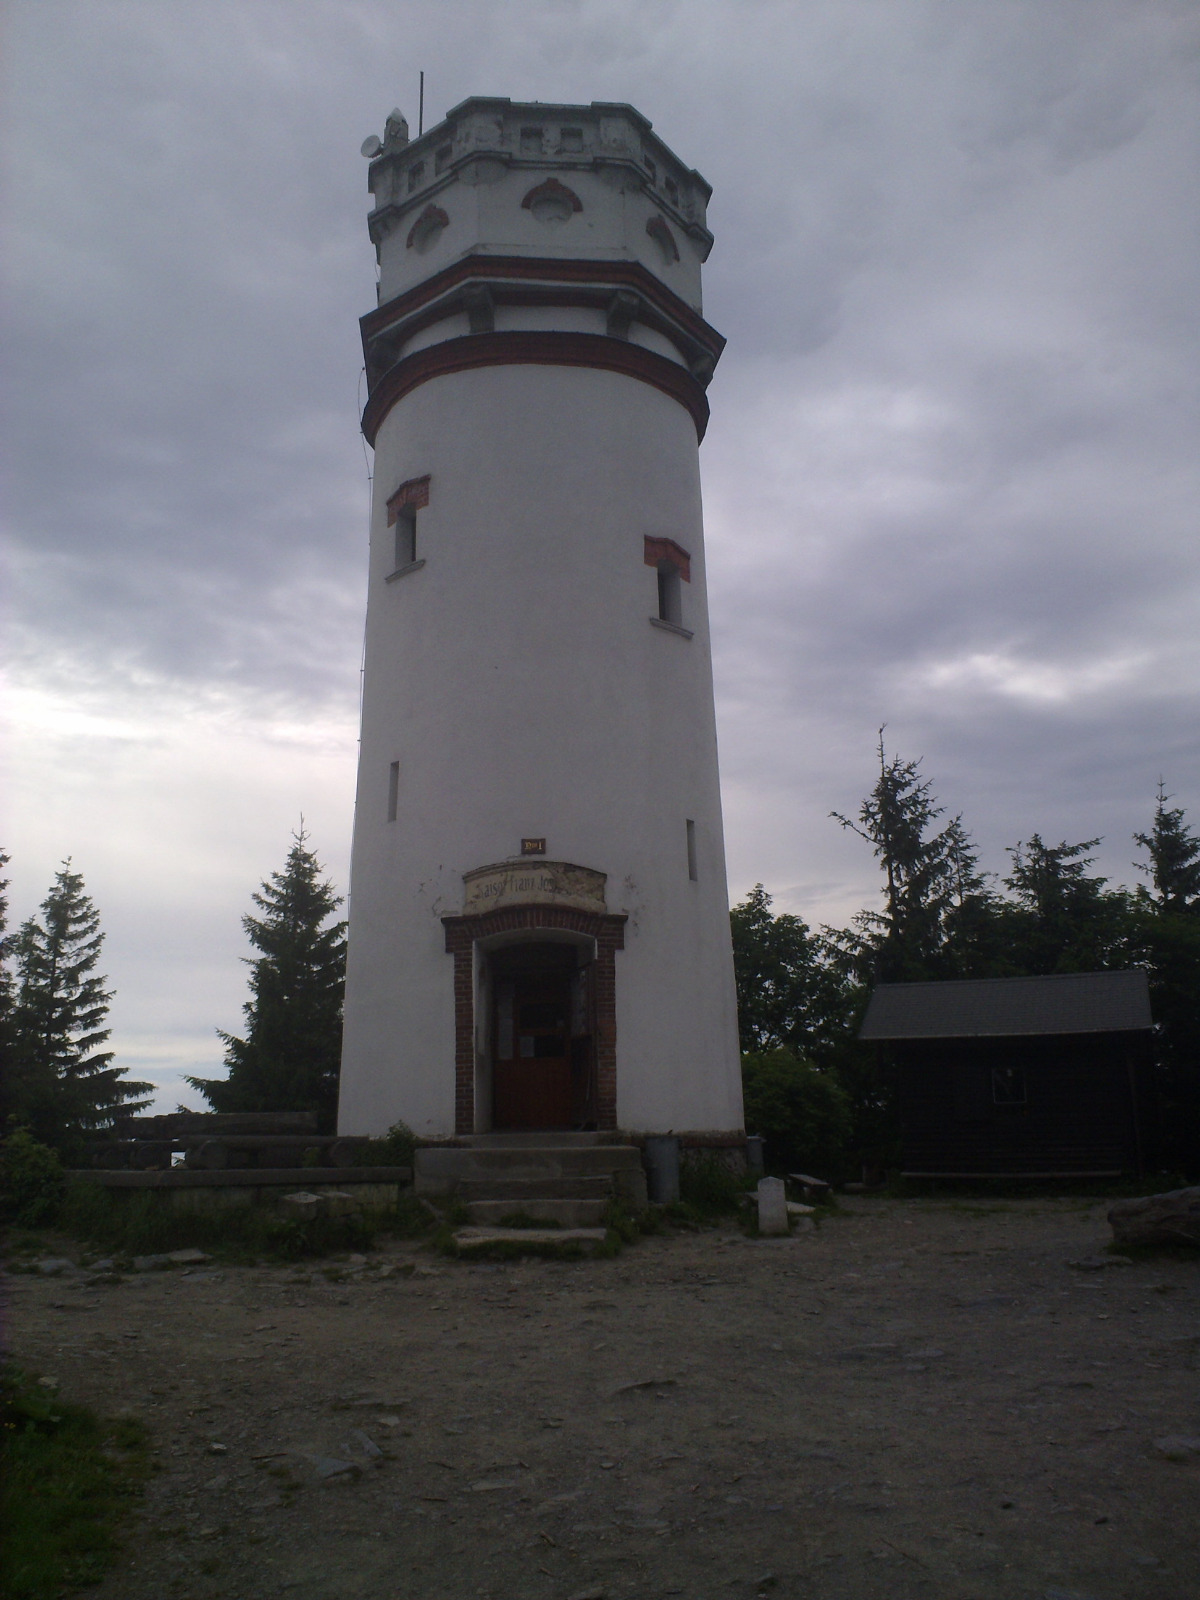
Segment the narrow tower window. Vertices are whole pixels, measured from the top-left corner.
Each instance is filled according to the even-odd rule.
[[[657,615],[650,620],[691,636],[683,624],[681,583],[690,581],[690,555],[672,540],[667,538],[646,536],[644,540],[644,564],[656,568],[657,586]]]
[[[418,568],[424,562],[418,557],[417,526],[418,511],[428,506],[430,478],[426,476],[403,483],[387,502],[388,525],[394,533],[393,568],[388,579]]]
[[[688,872],[690,881],[698,881],[698,874],[696,844],[696,827],[693,819],[686,819],[686,837]]]
[[[398,807],[399,775],[400,761],[392,761],[389,767],[387,813],[387,821],[392,822],[397,821]]]
[[[394,526],[395,534],[394,568],[398,570],[412,563],[417,559],[416,548],[416,507],[404,506],[398,510]]]
[[[658,597],[658,619],[677,626],[681,626],[680,577],[678,567],[670,561],[663,561],[658,564],[657,573]]]

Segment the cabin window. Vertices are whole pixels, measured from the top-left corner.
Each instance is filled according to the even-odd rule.
[[[992,1067],[991,1075],[993,1104],[1000,1106],[1026,1105],[1027,1101],[1025,1073],[1022,1068],[1009,1066]]]

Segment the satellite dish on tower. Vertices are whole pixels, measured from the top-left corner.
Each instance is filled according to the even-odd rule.
[[[361,154],[364,158],[372,159],[379,154],[382,148],[382,142],[377,136],[371,135],[364,139],[360,148]]]

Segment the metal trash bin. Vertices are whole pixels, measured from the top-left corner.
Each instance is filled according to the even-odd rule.
[[[680,1196],[680,1140],[674,1135],[647,1136],[644,1143],[643,1156],[647,1180],[648,1201],[653,1204],[670,1204],[678,1201]]]
[[[746,1163],[748,1172],[760,1174],[765,1171],[764,1140],[763,1136],[746,1136]]]

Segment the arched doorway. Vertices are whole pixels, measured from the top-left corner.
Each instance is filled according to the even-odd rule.
[[[503,1129],[614,1129],[616,1125],[616,952],[622,948],[625,916],[547,905],[517,905],[478,914],[443,918],[447,952],[454,956],[456,1131],[459,1135]]]

